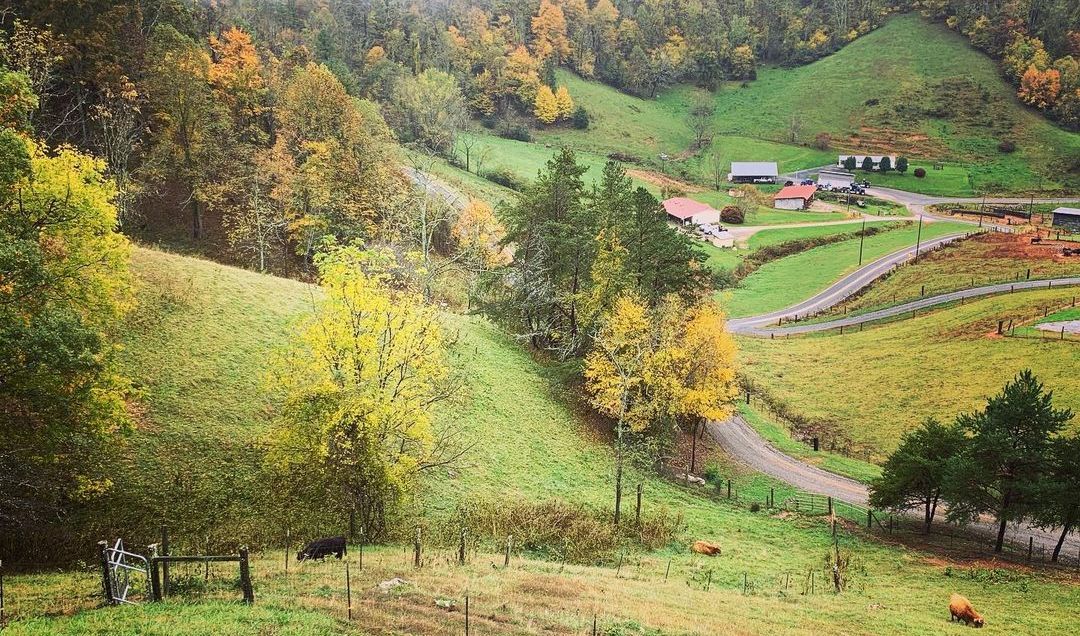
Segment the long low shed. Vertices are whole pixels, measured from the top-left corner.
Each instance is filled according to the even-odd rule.
[[[1052,226],[1065,229],[1072,231],[1080,231],[1080,208],[1060,207],[1052,211]]]

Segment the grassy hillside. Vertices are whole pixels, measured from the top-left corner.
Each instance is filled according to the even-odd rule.
[[[1080,135],[1062,130],[1019,103],[992,60],[969,46],[960,36],[915,15],[896,16],[878,30],[860,38],[829,57],[799,68],[761,68],[755,82],[726,84],[715,94],[714,140],[711,150],[730,160],[777,160],[785,172],[835,162],[837,151],[888,151],[913,157],[912,167],[927,166],[928,178],[873,175],[874,182],[932,194],[969,195],[973,192],[1080,188],[1080,173],[1065,174],[1061,161],[1080,154]],[[564,74],[559,77],[594,118],[588,131],[557,129],[538,135],[539,141],[569,145],[599,153],[626,152],[657,166],[659,152],[675,157],[668,167],[706,183],[711,181],[705,160],[688,151],[692,140],[684,119],[696,89],[680,86],[652,102],[626,96],[609,88]],[[807,147],[818,133],[830,133],[833,149],[824,153]],[[1018,151],[1002,155],[996,147],[1001,140],[1015,141]],[[798,145],[791,145],[792,120],[798,124]],[[932,162],[945,162],[945,170],[933,170]]]
[[[511,570],[493,568],[499,557],[484,543],[467,567],[453,565],[449,549],[429,551],[425,569],[416,572],[399,546],[367,550],[363,571],[353,560],[354,623],[346,621],[341,563],[295,565],[286,578],[278,549],[257,557],[253,566],[257,604],[249,609],[237,604],[231,567],[214,566],[210,587],[204,591],[199,568],[175,568],[196,602],[94,610],[99,581],[91,571],[7,576],[8,634],[191,634],[460,633],[462,616],[434,608],[434,599],[471,597],[475,625],[486,633],[519,633],[536,629],[565,633],[587,631],[594,611],[606,633],[648,634],[739,633],[923,633],[947,628],[945,608],[950,591],[966,593],[1004,630],[1051,633],[1068,623],[1080,588],[1057,577],[953,563],[865,538],[857,526],[842,526],[839,540],[856,558],[851,588],[840,597],[824,592],[822,560],[833,538],[824,520],[747,509],[750,502],[763,501],[771,482],[755,476],[735,480],[742,501],[730,502],[708,488],[690,488],[631,469],[627,484],[643,483],[647,515],[665,508],[687,524],[678,542],[652,554],[628,553],[623,568],[567,566],[517,556]],[[245,531],[231,512],[244,512],[263,524],[259,492],[272,489],[231,476],[244,470],[239,450],[266,428],[268,417],[259,378],[268,356],[287,339],[289,321],[304,312],[315,291],[311,286],[140,248],[133,257],[143,309],[131,320],[124,365],[145,388],[141,431],[132,442],[132,451],[153,475],[145,483],[125,482],[122,491],[140,491],[171,504],[190,496],[204,508],[184,510],[189,516],[219,514],[214,542],[231,551]],[[460,464],[428,479],[418,501],[425,523],[433,523],[463,502],[563,500],[605,507],[611,504],[611,445],[573,407],[548,369],[534,360],[516,343],[480,320],[449,316],[448,325],[461,333],[457,355],[469,387],[460,404],[440,414],[440,422],[458,422],[475,447]],[[167,506],[150,521],[170,523],[175,552],[199,552],[204,538]],[[687,554],[685,541],[709,538],[723,545],[723,557],[709,560]],[[395,575],[413,583],[401,593],[383,594],[373,586]],[[801,593],[810,569],[817,574],[816,594]],[[836,469],[868,470],[832,457]],[[792,491],[777,486],[778,502]]]
[[[960,412],[978,408],[1021,369],[1030,367],[1054,394],[1058,405],[1080,409],[1080,385],[1074,371],[1080,367],[1080,351],[1074,342],[991,336],[999,319],[1032,320],[1047,307],[1057,308],[1071,302],[1075,289],[1033,291],[993,297],[854,333],[775,340],[739,338],[744,372],[772,395],[804,415],[829,423],[878,460],[895,447],[901,434],[930,415],[949,420]],[[1074,420],[1071,427],[1080,430],[1080,420]]]

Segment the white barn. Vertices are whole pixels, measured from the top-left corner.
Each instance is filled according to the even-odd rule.
[[[838,188],[849,187],[854,183],[855,176],[851,173],[833,170],[822,170],[818,176],[818,187],[827,187]]]

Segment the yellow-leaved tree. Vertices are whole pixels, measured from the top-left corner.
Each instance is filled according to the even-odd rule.
[[[557,100],[555,94],[549,86],[545,85],[541,85],[536,94],[534,105],[534,113],[538,120],[545,124],[553,124],[559,117],[559,109]]]
[[[737,390],[734,369],[735,348],[733,338],[725,331],[723,314],[713,301],[706,300],[692,306],[674,295],[665,298],[652,310],[634,293],[618,297],[594,338],[594,347],[585,360],[585,378],[592,405],[601,413],[616,420],[616,481],[615,522],[619,523],[625,432],[658,437],[683,422],[690,422],[694,434],[702,421],[723,419],[731,414]]]
[[[383,537],[400,500],[411,491],[421,470],[445,464],[460,455],[450,436],[436,434],[433,427],[434,409],[455,396],[460,386],[447,361],[451,339],[434,307],[424,302],[422,294],[390,276],[396,264],[390,250],[364,251],[357,247],[331,247],[316,257],[323,293],[312,314],[298,325],[292,347],[277,363],[270,380],[281,391],[284,403],[281,422],[270,437],[271,456],[287,493],[295,497],[326,502],[327,522],[355,515],[368,539]]]
[[[558,119],[568,119],[573,113],[574,107],[574,103],[566,86],[561,84],[555,93],[556,104],[558,115]]]

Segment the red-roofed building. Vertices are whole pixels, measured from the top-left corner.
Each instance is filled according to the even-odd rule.
[[[685,197],[675,197],[663,201],[663,205],[669,217],[674,221],[681,224],[691,224],[702,225],[719,223],[720,212],[708,205]]]
[[[812,202],[817,189],[815,185],[794,185],[790,186],[786,186],[773,196],[774,208],[780,209],[795,210],[806,209]]]

